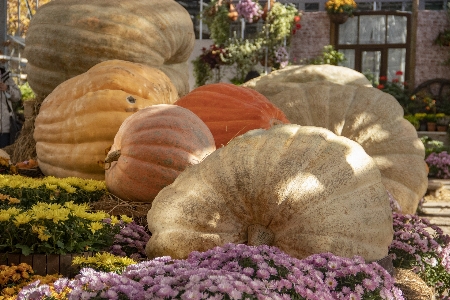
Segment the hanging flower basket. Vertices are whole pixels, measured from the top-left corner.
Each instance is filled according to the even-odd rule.
[[[350,16],[346,13],[333,13],[329,14],[330,19],[333,23],[338,24],[344,24],[347,20],[349,17]]]

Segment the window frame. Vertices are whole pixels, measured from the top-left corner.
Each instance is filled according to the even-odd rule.
[[[406,25],[407,29],[406,39],[405,43],[389,44],[386,43],[387,30],[388,22],[385,22],[386,29],[385,32],[385,44],[359,44],[339,45],[339,24],[332,24],[334,27],[334,41],[332,43],[336,50],[352,49],[355,50],[355,64],[354,69],[357,71],[362,72],[361,68],[362,66],[362,51],[381,51],[381,57],[380,76],[387,76],[388,66],[388,53],[389,49],[399,48],[400,49],[406,49],[405,60],[405,68],[404,77],[405,81],[409,80],[411,75],[409,71],[410,65],[411,51],[410,47],[411,43],[412,16],[412,12],[390,11],[360,11],[358,12],[354,12],[354,17],[357,17],[367,15],[383,15],[387,16],[391,15],[400,16],[405,16],[407,19]],[[360,22],[357,22],[358,29],[357,33],[359,37],[359,30]]]

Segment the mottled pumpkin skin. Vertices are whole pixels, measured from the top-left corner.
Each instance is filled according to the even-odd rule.
[[[408,121],[403,118],[404,111],[398,102],[394,97],[375,88],[364,85],[365,76],[353,70],[342,67],[320,66],[301,66],[277,71],[272,75],[268,75],[266,79],[262,77],[244,85],[261,93],[284,112],[289,120],[293,123],[306,126],[315,126],[327,128],[336,134],[344,136],[358,142],[376,162],[381,172],[386,189],[390,192],[399,203],[403,214],[415,214],[420,200],[425,195],[428,185],[424,146],[420,140],[415,129]]]
[[[251,89],[225,83],[218,83],[201,86],[195,89],[185,96],[177,100],[175,104],[186,108],[192,111],[203,120],[213,134],[217,148],[223,147],[232,139],[252,129],[267,129],[276,124],[285,124],[290,123],[283,112],[275,106],[263,95]]]
[[[181,96],[189,91],[188,65],[187,61],[193,49],[195,38],[192,22],[188,12],[174,0],[59,0],[50,2],[40,7],[31,20],[26,39],[26,46],[24,55],[28,61],[26,69],[30,86],[35,93],[45,97],[58,85],[68,79],[85,72],[96,64],[106,60],[117,59],[140,63],[159,68],[170,77]]]
[[[113,144],[115,135],[123,121],[132,114],[142,108],[156,104],[170,104],[176,101],[178,97],[176,89],[167,76],[160,70],[140,64],[117,60],[112,60],[100,63],[84,73],[68,80],[59,85],[43,102],[35,121],[34,138],[36,142],[36,151],[40,169],[46,176],[65,177],[73,176],[88,179],[105,180],[104,169],[97,163],[105,159],[105,150]]]
[[[112,163],[105,173],[106,186],[111,193],[126,201],[151,203],[161,189],[173,182],[179,174],[189,166],[197,164],[216,149],[213,137],[207,126],[192,112],[187,109],[174,105],[160,104],[145,108],[128,117],[121,125],[114,139],[114,143],[109,154],[113,154],[120,150],[120,158]]]
[[[259,129],[250,131],[234,139],[226,146],[218,149],[199,163],[183,171],[173,183],[162,190],[154,200],[147,216],[149,229],[153,233],[145,249],[149,258],[168,255],[174,258],[186,258],[191,251],[203,251],[229,243],[263,244],[276,246],[293,257],[303,258],[315,253],[331,252],[344,257],[362,256],[368,261],[375,261],[386,256],[393,237],[392,216],[388,195],[382,182],[380,173],[374,161],[359,144],[323,128],[290,124],[275,126],[267,130]]]

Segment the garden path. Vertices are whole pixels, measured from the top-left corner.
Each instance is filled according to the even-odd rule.
[[[428,190],[424,198],[424,202],[419,206],[418,215],[429,219],[431,223],[439,226],[443,230],[445,234],[450,234],[450,179],[429,179]]]

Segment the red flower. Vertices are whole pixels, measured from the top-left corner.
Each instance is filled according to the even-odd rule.
[[[294,18],[294,22],[299,22],[301,18],[299,17],[301,16],[295,16]]]
[[[386,81],[387,79],[387,77],[385,76],[380,76],[379,80],[382,81]]]
[[[393,83],[397,83],[400,81],[396,78],[392,80]]]
[[[302,25],[301,27],[301,24],[296,24],[296,29],[301,29]]]
[[[292,32],[292,34],[295,34],[296,33],[296,29],[293,29]]]
[[[402,76],[403,74],[403,72],[401,71],[397,71],[396,74],[396,76]]]
[[[384,85],[382,84],[380,84],[376,87],[381,90],[384,89]]]

